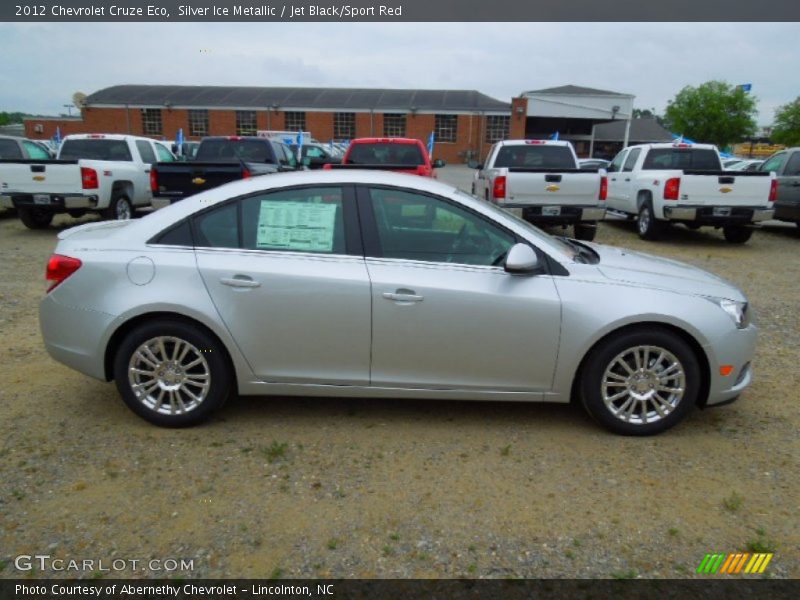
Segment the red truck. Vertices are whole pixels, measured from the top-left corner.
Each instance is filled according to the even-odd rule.
[[[437,177],[434,169],[446,166],[442,159],[432,161],[426,148],[420,140],[408,138],[358,138],[351,142],[344,156],[340,165],[325,165],[323,169],[354,168],[362,168],[388,170],[413,174],[429,177]]]

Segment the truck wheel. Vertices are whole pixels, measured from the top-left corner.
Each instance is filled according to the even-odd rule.
[[[658,222],[655,217],[653,211],[651,200],[645,200],[641,206],[638,214],[637,229],[640,238],[647,240],[657,240],[663,230],[663,224]]]
[[[74,209],[68,211],[68,214],[72,217],[77,219],[82,217],[88,212],[84,209]]]
[[[748,241],[752,235],[753,229],[749,227],[733,225],[723,226],[723,233],[727,242],[735,244],[742,244]]]
[[[130,201],[127,196],[123,194],[120,194],[112,198],[108,208],[104,211],[103,216],[108,220],[130,220],[133,216],[133,209]]]
[[[575,239],[585,241],[592,241],[595,239],[597,230],[597,222],[590,222],[574,223],[574,235]]]
[[[48,227],[52,221],[54,215],[55,214],[49,211],[37,208],[19,208],[19,216],[23,224],[30,229],[40,229]]]

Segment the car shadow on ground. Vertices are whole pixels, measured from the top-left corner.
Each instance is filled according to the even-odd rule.
[[[753,238],[745,244],[731,244],[724,239],[721,229],[716,229],[712,227],[703,227],[693,230],[681,224],[669,225],[664,231],[659,239],[645,242],[654,246],[678,243],[682,245],[690,245],[705,247],[732,247],[746,245],[752,242]],[[623,220],[605,220],[602,225],[620,232],[628,232],[638,240],[641,241],[636,231],[636,222]],[[598,234],[596,241],[603,244],[602,229]],[[753,236],[760,234],[757,229]]]

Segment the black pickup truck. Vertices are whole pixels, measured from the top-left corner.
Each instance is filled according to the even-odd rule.
[[[242,136],[228,136],[226,137],[208,137],[201,140],[194,160],[183,162],[161,162],[154,164],[150,172],[150,179],[153,196],[153,207],[159,208],[192,195],[232,181],[260,175],[296,170],[298,166],[295,156],[286,144],[266,138]]]

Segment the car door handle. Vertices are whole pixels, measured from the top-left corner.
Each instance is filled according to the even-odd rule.
[[[610,179],[613,181],[616,181],[616,178],[614,177]]]
[[[382,294],[383,298],[394,301],[399,302],[420,302],[424,300],[423,296],[417,295],[412,292],[408,291],[403,291],[399,290],[395,293],[389,292],[385,292]]]
[[[627,182],[630,182],[630,178],[625,178],[626,183]]]
[[[235,276],[231,278],[221,278],[220,281],[223,285],[240,288],[256,288],[261,286],[260,282],[256,281],[251,278],[247,276]]]

